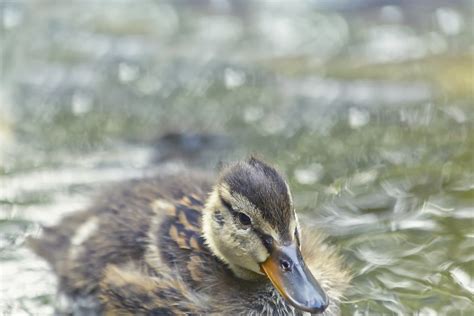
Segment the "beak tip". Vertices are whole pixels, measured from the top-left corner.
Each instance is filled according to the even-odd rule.
[[[261,264],[261,269],[267,276],[281,295],[292,305],[297,309],[314,314],[319,314],[324,312],[327,308],[329,304],[329,299],[324,291],[305,264],[297,246],[285,246],[274,250],[272,254],[266,261]],[[289,269],[281,265],[282,261],[291,263]]]
[[[317,300],[313,300],[305,302],[306,303],[301,305],[299,304],[295,304],[295,307],[308,312],[317,314],[322,313],[326,310],[329,304],[329,302],[326,298],[324,301]]]
[[[327,308],[329,304],[328,302],[324,302],[323,304],[318,304],[314,306],[311,307],[311,312],[314,313],[323,313]]]

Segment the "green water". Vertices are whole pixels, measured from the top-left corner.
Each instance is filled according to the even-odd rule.
[[[329,234],[333,243],[339,246],[355,276],[343,308],[343,315],[387,314],[474,315],[474,124],[473,7],[470,1],[304,1],[300,2],[204,1],[1,1],[0,177],[0,309],[4,315],[43,315],[52,313],[56,281],[45,263],[23,246],[27,236],[40,234],[40,224],[52,225],[67,213],[86,207],[95,192],[115,181],[187,167],[211,168],[221,160],[239,159],[254,152],[274,163],[288,176],[299,211],[307,215],[307,222]],[[159,138],[170,133],[208,135],[206,140],[191,138],[181,142]]]

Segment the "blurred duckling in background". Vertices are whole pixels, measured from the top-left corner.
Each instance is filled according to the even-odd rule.
[[[321,235],[309,230],[298,222],[288,185],[274,168],[255,158],[225,167],[215,183],[207,175],[192,173],[180,176],[134,180],[109,192],[89,209],[65,218],[58,226],[44,229],[41,239],[31,240],[32,249],[50,263],[59,280],[58,313],[64,314],[87,315],[95,314],[120,315],[136,314],[145,315],[220,314],[274,315],[339,314],[339,302],[344,291],[348,286],[350,278],[335,250],[324,243]]]

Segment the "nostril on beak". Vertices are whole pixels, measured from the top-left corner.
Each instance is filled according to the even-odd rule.
[[[285,272],[287,272],[291,270],[291,265],[289,261],[283,259],[281,260],[280,261],[280,265],[281,269]]]

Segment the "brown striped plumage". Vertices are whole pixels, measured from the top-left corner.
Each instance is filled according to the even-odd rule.
[[[41,239],[30,241],[35,252],[49,261],[59,280],[59,292],[69,303],[58,307],[59,313],[80,315],[101,314],[117,315],[246,314],[291,315],[301,313],[283,299],[264,275],[249,271],[250,278],[242,279],[233,268],[233,262],[224,262],[211,246],[203,226],[203,213],[209,212],[213,205],[212,191],[229,189],[237,197],[243,196],[263,214],[261,218],[281,236],[289,235],[289,228],[293,210],[288,187],[275,170],[262,162],[252,158],[248,161],[232,165],[223,171],[215,188],[209,176],[195,173],[164,178],[154,178],[130,181],[111,190],[96,201],[91,209],[66,217],[57,227],[45,228]],[[333,315],[338,313],[337,303],[348,284],[349,275],[341,266],[339,258],[333,248],[324,244],[321,236],[301,227],[301,250],[308,266],[330,298],[330,305],[324,314]],[[216,208],[211,217],[217,227],[228,225],[229,217],[225,210]],[[232,237],[233,231],[222,231],[222,237]]]

